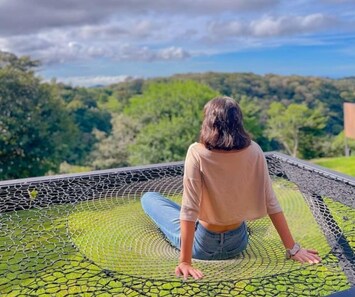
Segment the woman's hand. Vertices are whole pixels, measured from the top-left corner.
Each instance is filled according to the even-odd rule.
[[[301,248],[295,255],[291,257],[292,259],[302,263],[308,263],[313,264],[318,263],[322,260],[321,259],[318,254],[318,251],[309,249],[305,249]]]
[[[182,262],[176,267],[175,272],[176,276],[181,277],[179,276],[183,276],[184,280],[187,280],[188,277],[191,276],[195,279],[201,279],[203,276],[202,272],[199,270],[192,267],[192,265],[186,262]]]

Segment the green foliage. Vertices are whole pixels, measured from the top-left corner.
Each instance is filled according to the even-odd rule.
[[[240,98],[239,104],[243,113],[243,118],[244,126],[247,131],[251,136],[253,140],[257,142],[263,149],[267,151],[274,150],[278,147],[263,134],[266,128],[265,124],[263,120],[263,109],[256,98],[251,98],[244,95]]]
[[[195,127],[191,126],[193,120],[189,121],[182,117],[177,116],[170,119],[166,118],[162,118],[158,123],[152,123],[147,125],[141,129],[136,138],[134,143],[130,147],[129,162],[134,165],[142,164],[159,163],[173,161],[179,161],[184,159],[188,146],[197,140],[199,129],[199,125],[195,123]]]
[[[257,105],[257,102],[245,96],[242,96],[241,100],[238,102],[241,109],[243,113],[244,125],[244,126],[249,133],[255,138],[263,136],[262,135],[262,128],[259,116],[261,109],[261,107]]]
[[[342,132],[335,136],[329,135],[326,136],[321,143],[321,147],[320,149],[323,153],[324,151],[324,156],[331,157],[340,156],[345,154],[345,143],[346,145],[344,131],[342,131]],[[355,152],[355,140],[353,139],[349,139],[348,137],[347,142],[349,149],[353,152]]]
[[[98,107],[102,110],[105,110],[110,112],[111,113],[118,113],[122,110],[122,106],[115,96],[109,95],[108,95],[104,93],[99,95],[98,103]]]
[[[184,159],[188,145],[197,140],[202,119],[202,109],[206,102],[219,94],[206,86],[192,81],[184,81],[174,80],[170,82],[150,83],[141,96],[134,97],[130,100],[130,104],[125,110],[125,114],[137,120],[141,126],[133,144],[129,148],[130,155],[129,159],[131,164],[143,164],[164,162]]]
[[[77,88],[54,82],[45,83],[35,76],[34,71],[40,62],[27,57],[18,57],[12,53],[0,52],[0,179],[17,178],[58,172],[60,163],[69,171],[87,166],[98,168],[106,168],[139,164],[164,162],[183,159],[188,145],[198,139],[203,107],[207,101],[219,94],[230,96],[239,102],[244,115],[244,122],[246,129],[264,150],[276,150],[283,147],[289,154],[308,159],[326,156],[335,156],[342,155],[344,151],[343,120],[343,101],[355,102],[355,78],[346,78],[336,80],[314,77],[268,75],[262,76],[250,73],[210,73],[177,75],[169,78],[143,79],[128,79],[124,82],[105,87],[93,88]],[[355,151],[355,145],[350,141],[350,147]]]
[[[0,179],[9,179],[43,175],[50,170],[57,170],[62,159],[68,151],[67,142],[71,140],[75,132],[74,124],[66,113],[63,101],[56,96],[51,85],[45,84],[35,77],[31,69],[36,63],[26,59],[16,59],[11,55],[11,62],[0,60],[0,102]]]
[[[149,81],[148,80],[128,78],[123,82],[122,82],[105,87],[92,89],[96,92],[98,100],[99,107],[112,113],[120,113],[126,108],[129,103],[129,99],[137,95],[141,95]],[[158,79],[153,80],[158,82]]]
[[[29,72],[40,65],[40,61],[31,59],[29,56],[18,57],[12,53],[0,51],[0,68],[15,69],[24,72]]]
[[[216,73],[211,72],[199,74],[190,74],[176,75],[181,79],[190,79],[210,86],[222,94],[231,96],[239,101],[242,96],[246,96],[258,100],[260,106],[266,111],[267,107],[273,102],[280,102],[287,105],[294,103],[300,104],[304,103],[310,108],[315,108],[321,102],[328,117],[325,131],[330,134],[335,135],[341,132],[343,123],[342,104],[345,100],[349,102],[355,102],[355,81],[353,78],[334,80],[319,77],[289,76],[283,76],[272,74],[262,76],[250,73]],[[261,116],[265,116],[263,110]]]
[[[307,141],[311,142],[316,133],[325,127],[326,119],[322,114],[321,109],[319,108],[312,110],[304,104],[291,104],[287,107],[279,102],[273,102],[268,111],[269,118],[267,124],[267,133],[270,138],[274,138],[281,142],[284,147],[289,154],[296,157]],[[311,136],[310,139],[307,137]]]
[[[86,165],[87,159],[94,147],[97,141],[94,131],[98,130],[108,134],[111,130],[111,116],[109,112],[99,108],[97,98],[98,94],[95,90],[83,88],[75,88],[68,86],[60,85],[56,85],[56,90],[58,94],[66,103],[66,108],[67,112],[72,118],[78,130],[75,139],[71,142],[69,144],[70,149],[64,160],[72,164],[81,165]]]
[[[135,135],[137,132],[138,126],[137,122],[130,118],[122,114],[112,117],[112,126],[113,126],[111,134],[108,135],[101,133],[97,130],[99,142],[96,144],[95,149],[91,154],[91,159],[94,160],[91,165],[96,169],[102,169],[129,166],[128,160],[129,154],[128,150],[129,146],[133,143]]]
[[[349,101],[355,101],[355,83],[352,79],[334,80],[312,77],[267,75],[263,76],[247,73],[214,73],[176,75],[171,78],[164,78],[145,80],[132,80],[105,88],[105,98],[101,97],[99,105],[109,109],[111,112],[118,113],[123,109],[125,114],[136,119],[141,125],[133,145],[129,146],[129,159],[127,163],[140,164],[152,161],[157,162],[174,160],[181,156],[178,148],[174,148],[173,144],[165,139],[167,136],[164,129],[169,129],[173,135],[186,135],[185,129],[178,119],[185,103],[183,99],[174,101],[167,98],[177,97],[176,93],[182,93],[179,88],[173,88],[169,91],[163,91],[159,89],[164,85],[177,81],[181,83],[194,81],[209,86],[221,94],[231,96],[239,102],[243,111],[245,126],[255,140],[261,145],[264,150],[273,150],[278,149],[286,144],[280,140],[281,136],[272,138],[266,131],[268,115],[267,111],[272,102],[279,102],[287,106],[293,103],[304,105],[310,110],[315,109],[319,114],[319,118],[326,117],[318,123],[315,115],[305,122],[314,121],[314,125],[307,123],[299,130],[299,137],[297,141],[297,155],[307,159],[336,153],[341,154],[343,150],[335,149],[331,143],[334,139],[334,135],[339,133],[342,129],[342,103],[345,98]],[[189,137],[180,137],[181,143],[188,142]],[[295,154],[292,147],[287,153]],[[177,122],[175,126],[171,128],[171,122]],[[169,147],[169,153],[162,148]],[[152,147],[156,148],[157,152],[153,152]],[[176,130],[181,129],[181,134]],[[160,98],[155,94],[161,94]],[[129,99],[133,94],[133,98]]]

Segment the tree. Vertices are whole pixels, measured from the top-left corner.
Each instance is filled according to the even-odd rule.
[[[170,119],[166,118],[162,118],[159,122],[149,124],[143,127],[137,135],[134,142],[129,149],[129,162],[134,165],[145,164],[160,163],[174,161],[180,161],[184,159],[188,146],[193,142],[197,141],[200,125],[192,126],[190,121],[183,117],[174,116]]]
[[[97,141],[94,131],[98,130],[103,132],[109,134],[111,130],[111,116],[109,112],[101,109],[98,107],[99,94],[93,90],[89,89],[62,85],[56,85],[56,91],[66,104],[66,111],[71,117],[78,129],[77,135],[72,143],[70,143],[70,149],[64,159],[70,164],[81,165],[86,165],[88,161],[88,157],[92,151]]]
[[[76,131],[75,125],[65,111],[64,102],[56,96],[51,85],[44,83],[34,75],[33,70],[37,63],[27,58],[18,58],[10,53],[6,55],[0,55],[0,179],[9,179],[43,175],[50,170],[56,171],[63,157],[68,150],[68,145]]]
[[[312,110],[304,104],[291,104],[287,107],[279,102],[272,102],[268,111],[269,118],[267,122],[267,133],[270,138],[274,138],[280,142],[289,154],[295,157],[298,155],[302,137],[306,135],[309,137],[316,132],[324,128],[326,123],[326,117],[322,115],[321,109],[320,107]]]
[[[347,142],[349,148],[352,153],[352,155],[354,155],[355,149],[355,139],[349,139],[345,140],[345,135],[344,130],[337,135],[335,136],[327,136],[321,143],[322,148],[321,149],[325,154],[328,157],[333,157],[344,156],[345,152],[345,143]]]
[[[108,135],[98,130],[96,132],[98,135],[99,142],[95,145],[95,149],[92,153],[90,159],[94,160],[92,166],[96,169],[103,169],[121,167],[128,166],[129,164],[128,160],[129,154],[128,150],[129,146],[133,143],[135,135],[137,132],[138,126],[136,122],[132,119],[122,114],[112,117],[112,132]]]
[[[40,61],[31,59],[31,58],[27,56],[17,57],[17,56],[13,54],[8,52],[0,51],[0,68],[4,69],[5,68],[14,69],[24,72],[32,73],[32,70],[39,66],[40,66]]]
[[[138,132],[134,142],[129,148],[130,155],[129,158],[131,164],[143,164],[156,163],[180,160],[184,158],[188,145],[197,140],[202,119],[202,109],[206,102],[219,94],[207,86],[191,81],[186,81],[174,80],[169,82],[150,83],[141,96],[134,97],[130,100],[130,104],[125,110],[125,114],[137,120],[141,127]]]

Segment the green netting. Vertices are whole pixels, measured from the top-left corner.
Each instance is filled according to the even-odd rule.
[[[354,260],[354,192],[350,193],[351,197],[332,197],[317,195],[309,190],[311,181],[306,179],[307,187],[302,185],[301,175],[307,177],[305,169],[286,162],[283,166],[279,159],[269,159],[271,173],[275,175],[273,185],[288,219],[293,234],[302,245],[317,248],[323,259],[322,263],[315,265],[302,265],[293,261],[285,260],[282,244],[268,218],[247,223],[251,241],[246,251],[235,259],[224,261],[194,261],[194,265],[202,270],[206,276],[203,280],[184,282],[173,275],[179,252],[170,245],[140,208],[141,193],[148,191],[159,191],[178,202],[181,198],[182,182],[182,164],[175,164],[170,166],[97,173],[89,176],[64,177],[47,180],[30,180],[1,183],[0,226],[0,296],[7,296],[238,296],[326,296],[333,292],[344,290],[353,286]],[[342,189],[354,187],[340,179],[335,182],[344,182]],[[297,180],[298,187],[288,180]],[[319,173],[312,172],[314,177]]]

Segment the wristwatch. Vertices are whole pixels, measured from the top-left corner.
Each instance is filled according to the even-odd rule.
[[[293,256],[297,254],[297,253],[301,248],[301,246],[297,243],[295,243],[293,247],[290,249],[286,249],[286,259],[290,259]]]

